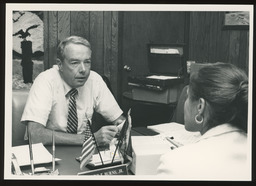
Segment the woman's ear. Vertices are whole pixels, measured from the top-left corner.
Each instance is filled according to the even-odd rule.
[[[199,114],[203,114],[205,110],[206,106],[206,102],[204,98],[200,98],[199,101],[198,106],[198,110]]]

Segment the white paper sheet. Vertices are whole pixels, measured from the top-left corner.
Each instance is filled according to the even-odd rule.
[[[160,54],[179,54],[179,50],[178,49],[168,48],[151,48],[150,51],[151,53]]]
[[[148,128],[160,133],[161,136],[166,137],[174,137],[174,140],[184,145],[187,144],[193,143],[199,140],[200,136],[201,136],[200,132],[190,132],[185,129],[184,125],[173,122],[169,123],[165,123],[156,125],[148,126]]]
[[[48,163],[52,162],[52,156],[49,152],[43,145],[42,143],[37,143],[39,144],[33,144],[32,147],[34,164],[39,164]],[[12,147],[12,153],[14,153],[17,159],[19,166],[23,166],[30,165],[30,164],[29,145],[20,145],[22,146],[18,146]],[[58,161],[62,159],[56,158],[55,157],[55,161]]]

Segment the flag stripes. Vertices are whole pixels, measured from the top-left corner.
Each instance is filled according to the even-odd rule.
[[[81,158],[80,165],[80,169],[82,170],[84,166],[86,166],[89,162],[91,158],[94,153],[94,151],[96,147],[92,134],[91,130],[89,124],[90,126],[90,122],[87,123],[87,128],[85,132],[85,138],[84,142],[82,146]]]

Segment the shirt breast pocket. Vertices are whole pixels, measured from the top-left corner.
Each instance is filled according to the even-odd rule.
[[[90,108],[88,107],[83,111],[82,116],[83,120],[82,118],[83,122],[81,123],[86,124],[87,124],[88,120],[91,122],[93,115],[93,108]]]

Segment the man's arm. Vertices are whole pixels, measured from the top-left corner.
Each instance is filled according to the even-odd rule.
[[[28,121],[28,132],[30,132],[32,140],[32,143],[43,143],[44,145],[51,144],[52,144],[52,130],[46,128],[46,127],[39,123],[31,121]],[[56,144],[75,145],[79,145],[83,144],[84,139],[84,135],[82,134],[73,134],[57,131],[54,132],[55,136],[55,142]]]

